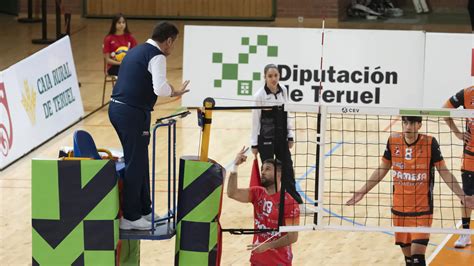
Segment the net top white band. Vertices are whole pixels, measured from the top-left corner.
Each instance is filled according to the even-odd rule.
[[[474,110],[459,109],[447,109],[441,108],[437,109],[419,108],[416,109],[404,108],[368,107],[348,106],[332,106],[316,105],[294,104],[286,104],[283,109],[288,112],[320,113],[322,108],[326,108],[328,113],[340,114],[381,115],[388,115],[399,116],[403,115],[410,116],[420,116],[427,117],[425,116],[441,117],[464,118],[474,118]]]
[[[474,230],[472,229],[441,228],[421,227],[402,227],[394,226],[389,228],[383,227],[359,226],[330,226],[332,225],[319,226],[312,224],[306,224],[308,225],[294,226],[281,226],[279,229],[280,232],[297,232],[302,231],[323,230],[346,231],[354,231],[377,232],[398,232],[421,233],[444,234],[474,234]]]

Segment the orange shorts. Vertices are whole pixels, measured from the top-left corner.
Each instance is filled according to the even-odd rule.
[[[412,217],[408,216],[400,216],[392,214],[393,225],[401,227],[431,227],[432,223],[432,215],[424,215]],[[427,245],[430,235],[429,233],[415,233],[395,232],[395,241],[396,245],[405,246],[411,245],[411,243],[415,243]]]

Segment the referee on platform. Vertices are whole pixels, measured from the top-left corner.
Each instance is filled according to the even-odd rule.
[[[179,32],[176,26],[167,22],[161,22],[154,27],[151,38],[130,50],[122,62],[118,75],[118,79],[113,91],[109,108],[109,118],[117,133],[123,147],[125,162],[125,170],[123,188],[123,199],[122,204],[123,216],[120,222],[120,229],[131,230],[147,230],[151,228],[152,213],[151,209],[148,148],[150,137],[150,116],[158,96],[180,96],[190,90],[185,89],[190,81],[185,81],[177,91],[166,80],[166,58],[172,51]],[[155,214],[155,219],[159,218]]]

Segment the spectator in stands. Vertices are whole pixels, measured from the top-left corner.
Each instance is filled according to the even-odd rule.
[[[125,46],[130,49],[136,46],[137,42],[129,30],[126,18],[123,14],[118,14],[112,19],[112,23],[110,29],[108,33],[105,37],[103,43],[103,52],[104,56],[107,66],[106,68],[107,74],[117,76],[118,74],[121,61],[115,59],[115,53],[117,48]]]

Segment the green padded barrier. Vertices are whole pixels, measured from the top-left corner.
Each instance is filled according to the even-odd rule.
[[[175,258],[175,265],[219,265],[221,252],[221,234],[219,222],[223,190],[223,178],[225,174],[224,168],[218,164],[213,162],[204,162],[196,161],[191,157],[182,157],[180,161],[177,220]]]
[[[119,204],[117,180],[114,161],[104,160],[88,160],[72,161],[50,160],[32,160],[32,257],[33,265],[115,265],[116,251],[119,234],[119,222],[118,218]]]

